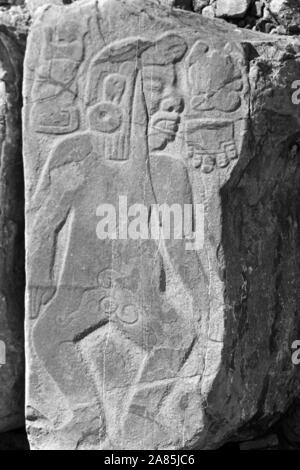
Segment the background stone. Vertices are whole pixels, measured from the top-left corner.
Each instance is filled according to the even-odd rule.
[[[300,3],[296,0],[272,0],[269,4],[269,9],[271,13],[274,17],[285,29],[287,33],[294,34],[299,34],[300,30]]]
[[[28,451],[30,450],[26,434],[26,432],[25,428],[22,428],[17,430],[3,433],[0,434],[0,451]]]
[[[219,17],[229,17],[231,18],[242,17],[246,14],[247,10],[251,3],[251,0],[216,0],[216,16]]]
[[[1,145],[0,198],[0,242],[1,246],[0,265],[0,339],[5,346],[5,360],[1,359],[0,374],[0,431],[5,431],[23,426],[24,420],[24,278],[24,221],[23,212],[24,208],[22,159],[21,146],[21,75],[22,55],[18,46],[11,38],[2,31],[0,35],[0,57],[1,61],[0,78],[0,135]]]

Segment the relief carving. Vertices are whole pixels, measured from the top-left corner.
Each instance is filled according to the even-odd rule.
[[[60,263],[56,268],[56,293],[42,309],[33,331],[35,349],[40,359],[63,393],[69,398],[72,389],[71,406],[84,398],[88,390],[95,397],[95,391],[87,372],[85,390],[78,386],[77,371],[83,372],[76,344],[99,329],[106,335],[107,328],[122,336],[146,356],[156,349],[176,357],[171,374],[172,381],[182,366],[182,360],[192,341],[195,333],[188,328],[188,323],[163,294],[159,294],[160,269],[165,256],[153,241],[135,262],[137,242],[113,243],[96,240],[89,212],[82,220],[85,208],[99,199],[99,188],[104,202],[109,194],[106,190],[116,170],[105,162],[127,162],[128,168],[123,182],[119,172],[120,188],[135,200],[141,199],[147,204],[154,203],[157,198],[151,180],[156,178],[155,173],[160,174],[160,161],[164,164],[166,158],[162,155],[150,169],[145,164],[152,152],[164,150],[176,137],[184,104],[183,95],[178,88],[176,64],[184,57],[187,47],[182,37],[166,33],[154,43],[134,37],[131,41],[115,43],[105,48],[92,60],[88,73],[88,81],[86,97],[89,131],[63,139],[50,155],[42,173],[35,197],[37,206],[43,191],[47,191],[52,202],[54,191],[60,200],[58,213],[56,208],[48,209],[44,203],[36,220],[38,224],[47,216],[45,228],[34,229],[39,233],[56,225],[61,232],[66,215],[72,213],[72,222],[67,231],[67,236],[58,238],[58,232],[46,237],[56,243],[64,258],[55,255]],[[74,370],[74,381],[64,380],[63,369],[59,369],[55,358],[60,350],[58,345],[66,341],[74,346],[73,364]],[[35,253],[31,263],[33,277],[38,276],[52,284],[50,266],[44,261],[41,268],[39,253]],[[74,164],[82,176],[77,183],[73,176],[68,187],[59,184],[59,176],[65,167],[69,172]],[[177,335],[178,344],[188,344],[180,350],[174,350],[172,336],[165,334],[170,322],[181,324],[182,333]],[[94,239],[88,251],[80,247],[80,226],[88,228]],[[171,171],[179,176],[187,174],[184,161],[169,161]],[[174,259],[166,260],[170,265],[169,270],[177,270],[177,253]],[[141,385],[148,373],[148,359],[142,368]],[[52,338],[45,351],[43,338],[46,330]],[[185,200],[187,189],[183,182],[182,204]],[[150,364],[155,363],[159,356],[149,356]],[[157,298],[151,308],[148,304],[149,298]],[[131,185],[141,180],[140,190]],[[135,139],[141,144],[138,150],[134,143]],[[41,244],[41,257],[46,245]],[[125,361],[124,374],[129,374]],[[198,261],[195,254],[193,263],[197,266]],[[192,313],[192,299],[188,315]],[[68,309],[64,305],[68,297]],[[133,258],[126,261],[129,253]],[[164,202],[163,192],[159,197]],[[117,257],[111,254],[120,251]],[[54,247],[50,243],[49,252]],[[99,266],[104,267],[99,274]],[[171,250],[168,257],[173,255]]]
[[[35,73],[33,95],[40,100],[31,107],[31,125],[35,132],[57,137],[45,154],[31,203],[30,246],[28,276],[32,324],[32,343],[35,356],[68,404],[72,418],[58,430],[63,432],[80,420],[81,428],[88,434],[91,424],[82,411],[85,403],[91,403],[91,413],[104,418],[109,442],[127,441],[126,433],[136,421],[146,429],[146,440],[151,438],[151,427],[155,427],[155,446],[166,431],[171,432],[163,412],[158,413],[171,394],[175,394],[174,405],[182,422],[184,413],[191,413],[191,401],[182,407],[182,396],[177,392],[179,376],[193,390],[195,380],[200,380],[205,369],[205,349],[208,338],[207,327],[203,319],[209,310],[209,260],[205,250],[187,252],[184,239],[177,238],[149,240],[98,239],[96,231],[98,204],[116,204],[120,195],[127,195],[129,205],[142,204],[150,214],[154,204],[194,205],[205,192],[199,176],[222,170],[237,161],[239,153],[238,133],[244,118],[242,103],[243,75],[232,57],[229,44],[221,52],[205,42],[180,33],[164,32],[151,39],[142,34],[104,44],[86,59],[82,33],[74,33],[75,27],[59,25],[54,29],[46,30],[42,55],[42,66]],[[61,357],[66,353],[72,368],[68,374]],[[100,436],[96,446],[104,445]],[[51,112],[52,104],[60,113]],[[117,410],[122,410],[117,419]]]
[[[32,91],[32,98],[35,103],[32,108],[31,115],[32,124],[35,128],[36,132],[47,134],[64,134],[71,133],[77,130],[79,126],[79,110],[76,105],[77,86],[75,81],[79,67],[84,56],[84,51],[83,38],[80,25],[76,22],[61,20],[54,28],[46,27],[43,33],[43,37],[39,63],[36,72],[36,76]]]
[[[234,160],[238,158],[236,139],[241,140],[239,132],[241,123],[235,122],[247,117],[241,108],[242,99],[241,95],[244,85],[241,71],[232,58],[230,44],[225,45],[223,51],[218,51],[199,39],[194,45],[187,58],[188,80],[191,92],[189,107],[186,118],[186,135],[189,158],[193,167],[198,168],[204,173],[210,173],[216,168],[225,168]]]

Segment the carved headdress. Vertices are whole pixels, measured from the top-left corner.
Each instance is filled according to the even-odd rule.
[[[144,66],[158,65],[162,66],[176,62],[182,58],[188,48],[180,36],[168,33],[163,35],[157,41],[151,41],[140,38],[130,38],[115,42],[106,47],[93,59],[89,69],[85,100],[88,110],[88,117],[90,129],[102,134],[104,138],[105,153],[109,159],[117,161],[128,160],[131,146],[130,141],[133,130],[133,110],[136,93],[142,93],[142,88],[138,82],[141,78],[141,71]],[[140,125],[144,125],[143,116],[137,116],[141,120]]]

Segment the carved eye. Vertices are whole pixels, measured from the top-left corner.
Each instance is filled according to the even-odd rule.
[[[89,114],[89,120],[91,129],[94,130],[105,133],[111,133],[116,131],[121,126],[123,118],[122,117],[122,111],[120,107],[110,102],[103,102],[98,105],[94,106],[91,110]]]
[[[99,112],[99,119],[102,121],[108,121],[110,118],[110,114],[106,111],[101,111],[103,112]]]

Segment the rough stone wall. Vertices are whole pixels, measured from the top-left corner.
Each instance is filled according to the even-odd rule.
[[[272,34],[293,35],[298,35],[300,32],[300,6],[298,0],[160,0],[161,4],[194,12],[210,18],[220,18],[233,23],[240,27]],[[28,13],[33,14],[39,7],[48,3],[59,5],[69,5],[79,0],[51,0],[50,2],[46,0],[12,0],[0,2],[0,11],[10,11],[10,15],[13,17],[11,21],[16,23],[16,18],[20,15],[18,22],[28,22]]]
[[[299,34],[300,30],[299,26],[300,10],[300,6],[298,0],[241,0],[237,1],[233,0],[194,0],[193,6],[194,10],[206,16],[212,17],[223,18],[228,21],[233,22],[240,27],[273,34],[287,34],[292,35]]]
[[[21,140],[21,97],[22,55],[18,46],[7,32],[1,31],[0,36],[0,141],[0,243],[1,247],[0,258],[0,295],[1,299],[0,316],[1,363],[0,368],[0,431],[6,431],[24,425],[24,328],[23,324],[24,320],[24,234],[24,198],[23,193],[24,189],[22,163]]]

